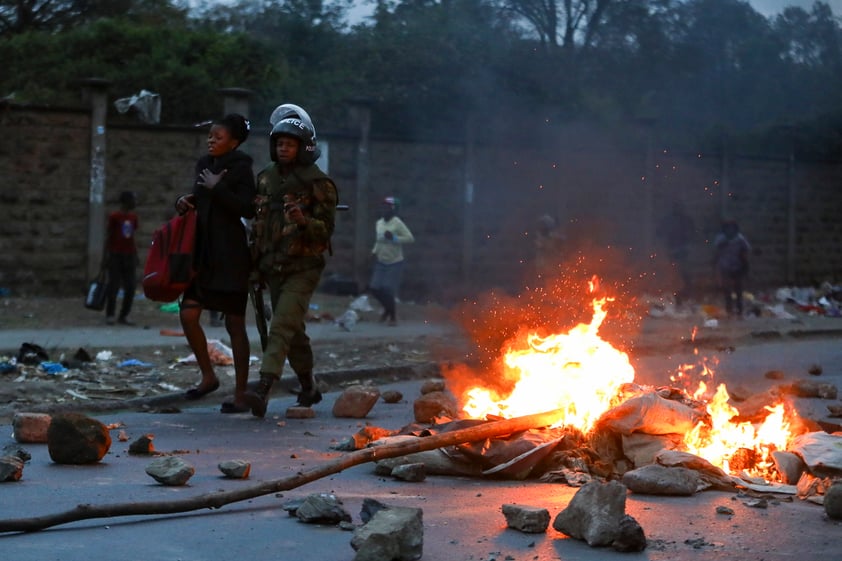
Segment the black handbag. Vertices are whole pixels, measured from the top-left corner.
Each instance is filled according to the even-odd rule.
[[[84,304],[86,308],[98,311],[102,311],[104,309],[106,302],[106,296],[107,274],[103,269],[97,277],[89,283]]]

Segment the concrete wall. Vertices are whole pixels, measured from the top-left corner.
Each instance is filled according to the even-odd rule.
[[[407,251],[403,297],[449,300],[496,285],[515,290],[529,275],[536,218],[547,213],[560,218],[569,241],[567,260],[571,268],[578,252],[607,261],[630,279],[650,281],[652,289],[670,282],[653,226],[677,198],[687,205],[700,232],[690,256],[700,285],[710,285],[711,242],[723,214],[737,218],[754,248],[751,285],[755,288],[837,279],[842,268],[842,188],[842,163],[796,162],[792,169],[785,158],[751,159],[730,156],[725,167],[720,155],[680,154],[652,145],[645,130],[630,129],[623,135],[610,135],[590,127],[569,127],[546,134],[537,147],[477,142],[468,175],[465,146],[373,137],[369,151],[370,191],[357,199],[358,137],[319,126],[319,138],[329,143],[330,173],[339,186],[341,203],[369,202],[340,214],[327,273],[366,279],[367,263],[354,268],[354,247],[371,247],[380,198],[396,194],[403,202],[401,214],[418,239]],[[4,220],[0,221],[0,286],[20,295],[80,295],[88,279],[86,252],[89,215],[90,111],[28,107],[7,104],[0,108],[0,171],[6,182],[0,194]],[[142,260],[154,229],[172,215],[175,197],[189,190],[194,162],[205,150],[205,130],[188,127],[145,126],[110,122],[107,128],[105,209],[116,209],[119,192],[128,189],[138,192],[141,226],[138,237]],[[257,123],[244,149],[255,157],[255,172],[268,162],[267,130]],[[354,213],[363,211],[370,226],[361,236],[355,236]],[[465,189],[468,176],[474,188]]]

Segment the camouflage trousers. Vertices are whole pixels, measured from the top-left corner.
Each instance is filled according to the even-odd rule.
[[[260,370],[261,376],[268,376],[278,380],[282,373],[285,361],[289,360],[290,365],[299,378],[311,375],[313,368],[313,355],[309,337],[306,333],[305,319],[312,296],[318,285],[324,265],[314,268],[286,273],[282,271],[270,275],[268,281],[273,311],[268,335],[268,339]]]

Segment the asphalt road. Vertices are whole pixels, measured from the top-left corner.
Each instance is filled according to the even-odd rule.
[[[635,559],[682,561],[703,560],[778,561],[801,559],[837,559],[842,545],[842,523],[828,520],[821,507],[798,500],[771,501],[767,509],[751,508],[735,494],[707,491],[688,498],[629,495],[626,509],[644,528],[650,545],[643,554],[622,554],[569,539],[550,528],[545,534],[529,535],[506,529],[500,506],[508,502],[548,508],[553,519],[577,491],[565,485],[434,476],[421,483],[407,483],[376,475],[367,463],[287,492],[282,497],[269,495],[211,510],[206,509],[178,515],[125,517],[80,521],[33,533],[0,535],[0,557],[20,561],[122,561],[248,559],[252,561],[291,559],[318,561],[352,560],[351,533],[332,527],[301,524],[280,508],[284,501],[317,492],[335,492],[358,525],[363,498],[373,498],[388,504],[423,508],[425,561],[529,560],[604,561]],[[412,402],[419,392],[420,380],[381,386],[381,390],[396,389],[405,394],[404,402],[392,405],[379,402],[365,420],[335,419],[330,412],[336,393],[315,406],[315,419],[292,420],[282,417],[293,396],[274,398],[265,421],[246,415],[220,416],[215,405],[199,403],[170,414],[122,411],[96,415],[104,423],[122,423],[131,440],[152,433],[157,451],[178,451],[197,468],[187,487],[160,486],[143,472],[150,459],[127,455],[128,443],[116,441],[102,463],[90,466],[63,466],[51,462],[45,445],[25,445],[32,455],[20,482],[1,484],[0,519],[16,519],[68,511],[80,503],[103,504],[183,499],[221,490],[233,490],[284,477],[340,456],[329,446],[368,424],[395,429],[412,422]],[[803,376],[805,366],[815,363],[825,364],[824,381],[839,381],[840,349],[837,339],[824,338],[800,341],[779,341],[717,353],[723,378],[762,385],[766,369],[779,368],[793,378]],[[696,355],[650,355],[633,361],[640,381],[655,383],[667,379],[674,366]],[[224,480],[216,467],[221,460],[243,458],[253,463],[250,480]],[[13,443],[8,425],[0,435],[0,445]],[[733,517],[715,513],[721,504],[734,509]]]

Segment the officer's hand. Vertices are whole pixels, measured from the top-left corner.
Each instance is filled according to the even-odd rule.
[[[306,218],[303,213],[299,205],[295,203],[285,203],[284,210],[287,220],[300,226],[306,225]]]

